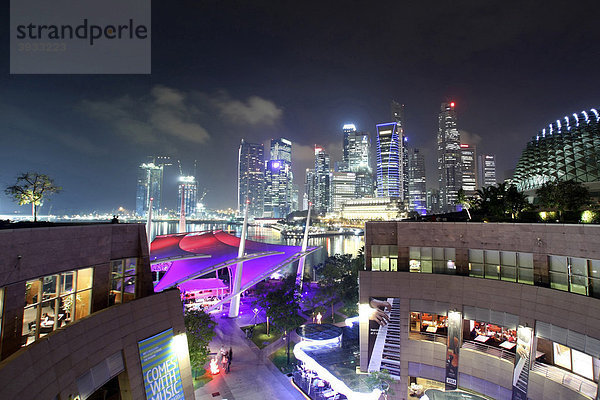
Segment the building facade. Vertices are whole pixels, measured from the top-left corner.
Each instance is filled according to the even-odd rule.
[[[100,224],[96,225],[74,225],[0,230],[0,240],[7,245],[0,263],[0,310],[1,324],[0,399],[45,399],[108,398],[135,399],[151,398],[146,389],[151,384],[143,374],[147,369],[139,348],[159,334],[167,344],[176,343],[178,351],[168,356],[174,378],[167,378],[176,392],[183,392],[184,399],[194,399],[194,393],[180,295],[177,290],[154,294],[144,224]]]
[[[355,198],[356,188],[356,174],[352,172],[333,172],[331,176],[332,178],[332,185],[331,189],[332,193],[332,204],[331,211],[339,214],[344,203]]]
[[[184,214],[187,217],[192,217],[192,218],[196,216],[197,200],[197,183],[194,176],[180,176],[178,186],[178,211],[180,214],[183,206]]]
[[[566,181],[571,180],[582,183],[587,186],[595,197],[600,196],[600,116],[596,108],[567,116],[552,123],[538,133],[526,146],[519,160],[513,176],[513,182],[520,191],[533,192],[546,182],[553,181]]]
[[[343,126],[343,162],[339,163],[338,172],[352,172],[356,174],[355,198],[373,197],[373,172],[371,164],[371,142],[369,132],[357,132],[354,124],[347,124]]]
[[[365,270],[359,273],[360,291],[360,366],[363,371],[371,370],[374,365],[386,365],[397,378],[394,399],[408,399],[407,390],[413,384],[429,387],[464,388],[498,400],[511,399],[516,390],[523,399],[597,399],[600,369],[600,225],[501,224],[469,223],[367,222],[365,228]],[[378,314],[377,307],[391,301],[396,321],[390,321],[390,328],[398,331],[396,361],[375,350],[372,344],[380,334],[378,324],[373,320]]]
[[[263,217],[270,218],[285,218],[290,212],[295,211],[294,204],[294,188],[292,166],[292,142],[285,138],[271,139],[270,160],[265,163],[265,173],[264,210]]]
[[[466,196],[471,197],[475,196],[479,186],[477,176],[478,169],[477,162],[476,145],[462,144],[460,145],[461,157],[461,172],[462,188]]]
[[[458,191],[462,187],[461,164],[460,134],[457,127],[457,121],[454,101],[447,103],[442,103],[439,118],[439,126],[437,138],[437,152],[438,178],[440,197],[440,207],[442,212],[450,212],[455,211]]]
[[[162,200],[162,194],[164,167],[171,165],[169,157],[148,157],[147,161],[139,166],[138,173],[136,193],[136,214],[141,217],[147,216],[150,204],[150,199],[152,199],[152,205],[153,213],[157,214],[161,212]]]
[[[401,162],[401,182],[402,198],[407,204],[409,201],[409,157],[407,144],[408,140],[406,133],[405,105],[392,100],[391,105],[391,113],[392,121],[396,122],[397,133],[400,139],[401,145],[400,152]]]
[[[479,188],[483,187],[494,186],[498,183],[496,175],[496,159],[495,155],[487,154],[478,155],[478,161],[477,165],[478,171],[478,180]]]
[[[400,198],[378,197],[374,198],[369,198],[349,200],[344,203],[341,208],[341,217],[347,220],[359,222],[372,221],[391,221],[405,219],[408,215],[406,207]]]
[[[317,214],[324,214],[331,210],[332,203],[331,198],[331,186],[332,178],[330,157],[321,146],[315,146],[314,195],[314,209]]]
[[[248,215],[251,217],[262,217],[263,213],[265,168],[264,157],[264,148],[263,144],[250,143],[242,139],[238,155],[238,214],[242,215],[246,206],[246,200],[249,201],[248,208],[249,206]]]
[[[402,198],[403,193],[402,180],[402,171],[401,156],[403,143],[399,134],[398,127],[396,122],[379,124],[376,126],[377,132],[377,187],[376,191],[377,197],[389,197]]]
[[[418,148],[408,148],[408,167],[409,177],[408,181],[409,195],[409,208],[411,211],[415,211],[422,215],[426,214],[427,210],[427,196],[426,183],[425,160],[424,156]]]

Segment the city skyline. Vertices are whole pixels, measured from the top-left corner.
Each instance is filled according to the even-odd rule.
[[[0,100],[1,135],[8,150],[0,163],[0,182],[6,188],[20,172],[35,171],[48,174],[65,189],[42,207],[41,213],[53,212],[106,211],[120,207],[135,210],[137,169],[148,155],[166,155],[187,165],[198,159],[198,186],[208,191],[205,200],[207,207],[236,207],[237,152],[241,138],[265,144],[272,138],[285,137],[293,141],[295,182],[301,186],[305,171],[314,161],[314,143],[322,145],[334,161],[341,160],[342,125],[353,122],[359,130],[374,133],[376,123],[389,121],[390,100],[406,105],[406,133],[410,145],[420,149],[425,157],[429,189],[435,188],[435,156],[436,114],[441,101],[455,100],[463,143],[475,144],[479,154],[495,154],[498,181],[506,177],[505,170],[514,169],[524,145],[542,128],[563,115],[597,107],[598,77],[593,73],[599,57],[595,41],[598,31],[593,16],[598,5],[590,2],[583,7],[519,5],[501,8],[486,4],[400,5],[385,2],[352,10],[306,3],[299,6],[264,3],[232,6],[225,3],[187,5],[156,2],[152,27],[153,55],[152,75],[8,75],[8,62],[0,66],[3,96]],[[176,167],[165,170],[163,193],[176,193]],[[4,196],[0,196],[0,212],[29,212]],[[176,195],[164,200],[165,206],[176,209]],[[402,24],[384,23],[402,14]],[[8,26],[8,10],[2,10],[1,19]],[[1,44],[0,51],[8,52],[8,43]],[[236,63],[229,62],[231,54],[236,54]]]

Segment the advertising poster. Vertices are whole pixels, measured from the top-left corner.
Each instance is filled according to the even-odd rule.
[[[527,400],[528,381],[530,364],[533,348],[533,329],[519,325],[517,331],[517,342],[515,362],[515,366],[513,374],[512,395],[512,400]]]
[[[458,383],[459,350],[462,340],[462,313],[455,311],[449,311],[447,320],[448,324],[447,350],[446,363],[446,367],[445,390],[453,390],[457,389]]]
[[[173,334],[172,328],[144,340],[138,342],[142,370],[147,400],[184,400],[184,396],[179,367],[177,354],[172,350]]]
[[[369,303],[369,325],[368,348],[368,372],[387,370],[393,378],[400,378],[400,339],[399,298],[372,297]]]

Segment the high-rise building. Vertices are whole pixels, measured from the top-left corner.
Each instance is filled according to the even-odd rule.
[[[329,211],[331,211],[331,182],[332,178],[331,173],[330,155],[325,152],[323,148],[319,146],[315,146],[315,177],[314,200],[315,212],[319,214],[324,214]]]
[[[281,160],[290,164],[292,163],[292,142],[287,139],[283,138],[277,139],[271,139],[270,158],[272,160]]]
[[[406,134],[405,105],[392,100],[391,105],[391,113],[392,121],[396,122],[396,128],[399,139],[400,137],[401,171],[400,175],[401,181],[401,196],[404,202],[409,202],[409,184],[408,149],[407,144],[408,138]]]
[[[440,203],[440,194],[439,190],[435,189],[430,189],[432,190],[427,190],[426,195],[427,205],[427,209],[428,213],[433,214],[439,213],[441,212]]]
[[[150,199],[153,198],[152,208],[154,214],[159,213],[162,205],[162,192],[164,167],[171,165],[169,157],[155,157],[149,156],[146,162],[139,166],[137,182],[136,197],[136,214],[139,216],[146,216],[149,209]]]
[[[263,144],[248,143],[243,138],[239,149],[238,166],[238,213],[243,214],[247,199],[249,202],[249,209],[248,214],[252,217],[262,217],[263,213],[265,168],[264,157],[264,148]]]
[[[356,177],[355,194],[356,198],[373,197],[373,173],[370,159],[371,143],[369,132],[357,132],[354,124],[345,124],[342,129],[344,137],[343,142],[343,162],[336,164],[336,171],[341,172],[354,172]]]
[[[331,194],[332,202],[331,211],[338,213],[341,211],[343,204],[350,200],[355,199],[356,174],[352,172],[332,172],[332,183],[331,187],[332,195]]]
[[[410,210],[415,211],[422,215],[426,214],[427,208],[427,199],[425,163],[425,158],[418,148],[408,148],[408,164],[409,182],[408,186],[409,192],[409,206]]]
[[[438,170],[438,179],[440,196],[439,201],[439,205],[442,212],[451,212],[456,210],[456,203],[458,195],[458,190],[462,187],[461,170],[460,161],[461,163],[460,134],[457,127],[457,121],[454,101],[447,103],[442,103],[439,118],[439,128],[437,136]]]
[[[181,212],[182,202],[182,194],[183,196],[183,205],[186,218],[187,217],[196,217],[197,195],[197,183],[194,176],[179,176],[178,193],[178,211]]]
[[[460,145],[461,151],[461,165],[462,187],[466,197],[471,197],[475,196],[478,188],[479,188],[477,174],[477,168],[476,145],[462,144]]]
[[[495,155],[486,154],[482,154],[478,156],[478,178],[479,188],[483,187],[494,186],[497,184]]]
[[[316,182],[316,174],[314,169],[307,168],[305,176],[305,189],[303,205],[304,210],[308,209],[308,202],[315,204]]]
[[[401,197],[403,190],[401,184],[401,149],[402,145],[398,131],[396,122],[391,122],[376,125],[377,133],[377,189],[376,191],[377,197]]]
[[[290,212],[295,211],[294,204],[294,194],[293,173],[291,168],[292,158],[292,142],[285,138],[271,139],[270,157],[270,161],[266,163],[265,172],[265,182],[264,217],[275,218],[285,218]]]

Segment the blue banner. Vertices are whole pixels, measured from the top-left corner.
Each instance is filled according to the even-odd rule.
[[[144,340],[138,342],[141,363],[147,400],[184,400],[184,396],[179,367],[177,354],[172,350],[173,334],[172,328]]]

